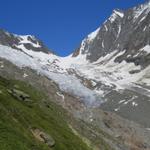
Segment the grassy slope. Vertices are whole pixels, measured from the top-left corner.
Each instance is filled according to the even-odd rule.
[[[45,96],[42,92],[36,91],[34,88],[27,84],[19,81],[6,80],[6,79],[0,77],[0,150],[49,150],[50,148],[43,143],[39,142],[38,140],[34,138],[30,130],[30,128],[34,127],[38,128],[47,133],[51,135],[54,139],[56,143],[54,147],[51,150],[89,150],[86,144],[76,135],[72,131],[68,126],[64,119],[64,115],[65,113],[63,109],[55,104],[51,102],[45,104],[43,100],[47,100]],[[28,103],[26,102],[22,102],[16,99],[10,95],[6,90],[13,88],[15,87],[24,92],[30,95],[33,102]]]

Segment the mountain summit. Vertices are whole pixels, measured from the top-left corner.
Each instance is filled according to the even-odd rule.
[[[79,52],[86,55],[86,59],[92,62],[96,61],[101,57],[105,56],[109,53],[114,52],[112,51],[116,50],[120,52],[124,51],[124,54],[118,57],[116,57],[115,61],[118,62],[122,62],[123,60],[127,62],[132,62],[136,64],[140,64],[141,66],[145,67],[149,65],[149,60],[147,54],[146,56],[146,51],[141,52],[141,49],[145,46],[149,45],[150,43],[149,32],[150,32],[149,28],[150,12],[150,2],[137,6],[132,9],[129,9],[125,11],[118,10],[114,10],[112,15],[109,18],[109,19],[104,22],[103,25],[94,32],[88,35],[83,41],[79,49],[75,52],[73,56],[74,56],[78,53],[79,55]]]

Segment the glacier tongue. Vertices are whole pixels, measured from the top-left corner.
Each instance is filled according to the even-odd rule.
[[[25,67],[29,67],[32,69],[36,70],[38,74],[44,75],[51,79],[55,81],[63,91],[68,92],[80,98],[88,106],[93,106],[93,104],[100,104],[102,101],[101,97],[95,92],[89,89],[82,84],[81,81],[74,76],[66,73],[56,72],[51,70],[50,62],[54,61],[55,58],[60,59],[59,57],[55,56],[52,54],[50,55],[42,53],[43,52],[26,51],[22,52],[18,50],[13,49],[9,47],[0,45],[0,57],[5,59],[11,62],[21,68]],[[49,70],[50,68],[50,72]]]

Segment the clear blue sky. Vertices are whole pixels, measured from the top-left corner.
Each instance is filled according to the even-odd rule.
[[[89,33],[93,31],[103,23],[105,19],[109,17],[113,9],[117,8],[122,9],[126,9],[134,6],[141,3],[145,2],[147,0],[0,0],[0,28],[3,28],[11,32],[18,34],[31,34],[36,36],[42,40],[49,48],[53,50],[58,54],[64,56],[69,54],[78,47],[82,39]]]

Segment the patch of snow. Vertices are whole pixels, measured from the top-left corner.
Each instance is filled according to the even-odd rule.
[[[131,57],[130,53],[128,56],[127,54],[127,58]]]
[[[144,31],[145,31],[147,27],[145,26],[143,30]]]
[[[144,52],[150,53],[150,45],[147,45],[140,50],[142,51],[146,51]]]
[[[146,130],[150,131],[150,128],[146,128]]]
[[[3,61],[0,61],[0,68],[4,68],[4,64]]]
[[[41,46],[38,41],[36,44],[32,42],[29,40],[28,41],[29,36],[32,40],[34,38],[35,40],[35,38],[29,35],[24,35],[26,36],[19,36],[20,40],[19,44],[21,45],[22,44],[31,44],[33,47],[40,48]]]
[[[90,122],[93,122],[93,118],[90,118]]]
[[[112,57],[113,59],[113,55],[114,57],[116,53],[117,54],[118,51],[116,50],[112,52],[107,54],[107,55],[104,56],[99,58],[96,62],[93,63],[93,65],[96,65],[105,61],[109,61]]]
[[[116,19],[118,16],[122,18],[124,17],[124,13],[121,12],[116,10],[113,10],[113,12],[109,19],[112,24]]]
[[[58,92],[56,94],[62,98],[63,101],[65,98],[63,94]]]
[[[114,10],[115,15],[116,14],[122,18],[124,17],[124,13],[116,10]]]
[[[134,55],[133,58],[137,57],[140,53],[138,53]]]
[[[3,63],[1,66],[0,64],[0,68],[4,68],[4,67]]]
[[[119,101],[119,103],[120,104],[126,101],[127,100],[123,100]]]
[[[117,39],[119,37],[121,30],[121,25],[119,25],[118,30]]]
[[[23,79],[24,78],[28,77],[28,74],[24,73],[23,75]]]
[[[89,41],[93,41],[96,37],[100,30],[100,28],[97,29],[97,30],[88,35],[88,39]]]
[[[109,19],[111,23],[112,23],[116,20],[117,16],[114,12]]]
[[[90,122],[93,122],[94,118],[93,120],[93,115],[94,114],[90,113],[89,118]]]
[[[103,39],[102,46],[104,48],[105,48],[104,44],[104,40]]]
[[[97,84],[95,81],[91,80],[92,86],[96,86]]]
[[[133,101],[132,104],[132,106],[137,107],[139,105],[137,103]]]
[[[80,54],[82,50],[83,51],[85,48],[86,43],[86,39],[84,39],[81,44],[80,50]]]
[[[145,15],[144,17],[142,17],[138,24],[143,21],[146,17]]]
[[[120,110],[120,107],[117,108],[113,110],[116,112]]]
[[[150,89],[146,88],[145,88],[139,84],[140,85],[135,85],[134,88],[135,91],[143,95],[150,97]],[[148,84],[150,82],[149,80]]]
[[[95,88],[97,89],[93,90],[99,95],[102,97],[104,97],[104,93],[105,93],[103,90]],[[103,101],[104,103],[104,100]]]
[[[132,106],[133,104],[134,106],[138,104],[132,101],[134,100],[138,97],[134,96],[133,97],[122,104],[126,105],[131,102],[132,102]]]
[[[104,25],[106,31],[107,33],[108,29],[106,25]]]

